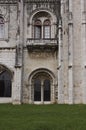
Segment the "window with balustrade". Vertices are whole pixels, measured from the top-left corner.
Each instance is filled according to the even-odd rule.
[[[40,50],[40,47],[42,46],[41,50],[42,49],[45,50],[43,49],[47,50],[47,49],[51,51],[52,48],[53,50],[57,49],[57,19],[55,15],[51,12],[47,10],[40,10],[36,12],[33,12],[30,18],[28,18],[28,26],[27,30],[28,28],[27,32],[28,36],[27,34],[27,46],[30,51],[35,50]],[[38,45],[42,45],[40,46],[36,46]]]

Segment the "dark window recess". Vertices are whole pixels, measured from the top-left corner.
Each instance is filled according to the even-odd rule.
[[[41,101],[41,81],[38,79],[37,78],[34,82],[34,101]]]
[[[44,27],[44,39],[49,39],[51,34],[51,28],[50,24],[51,24],[49,20],[45,20],[43,25]]]
[[[41,39],[41,33],[42,25],[40,20],[36,20],[34,23],[34,35],[36,39]]]
[[[46,79],[44,82],[44,101],[50,101],[50,80]]]
[[[11,87],[12,89],[11,82],[11,78],[10,74],[6,71],[2,71],[4,72],[1,72],[0,77],[0,97],[11,97]]]
[[[41,26],[35,26],[35,39],[41,39]]]

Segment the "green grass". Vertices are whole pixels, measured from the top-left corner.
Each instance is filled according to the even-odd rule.
[[[17,105],[5,104],[1,104],[0,107],[0,130],[86,130],[86,105],[52,105]]]

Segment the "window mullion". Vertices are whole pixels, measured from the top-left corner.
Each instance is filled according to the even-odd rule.
[[[43,81],[41,81],[41,103],[43,103],[44,96],[43,87]]]
[[[42,40],[44,37],[44,33],[43,26],[42,24],[41,36]]]

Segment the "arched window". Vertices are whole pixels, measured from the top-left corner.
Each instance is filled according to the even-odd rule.
[[[48,20],[45,20],[43,24],[43,28],[44,30],[43,31],[44,35],[44,39],[46,39],[50,38],[50,33],[51,33],[50,29],[51,31],[50,26],[50,20],[46,19]]]
[[[47,73],[40,73],[34,76],[36,77],[33,77],[32,82],[33,86],[32,84],[32,90],[33,88],[32,92],[32,96],[31,96],[33,101],[36,102],[43,102],[41,103],[46,102],[50,102],[51,100],[51,79]]]
[[[45,39],[50,39],[51,37],[51,33],[52,35],[51,31],[53,27],[54,26],[50,26],[54,24],[52,24],[53,20],[52,22],[52,18],[51,14],[45,11],[41,11],[39,12],[38,12],[33,16],[31,22],[34,23],[30,25],[34,25],[32,27],[32,31],[33,33],[32,34],[33,38],[42,40]]]
[[[0,16],[0,38],[4,38],[4,29],[5,23],[4,22],[4,18]]]
[[[37,39],[43,39],[41,38],[45,39],[49,39],[51,34],[51,32],[50,19],[49,21],[48,19],[44,21],[42,25],[42,22],[40,20],[36,20],[34,23],[34,38]]]
[[[0,71],[0,97],[11,97],[11,76],[8,72],[7,70],[2,70],[4,71]]]
[[[41,33],[42,25],[40,20],[36,20],[34,23],[34,38],[37,39],[41,39]]]

